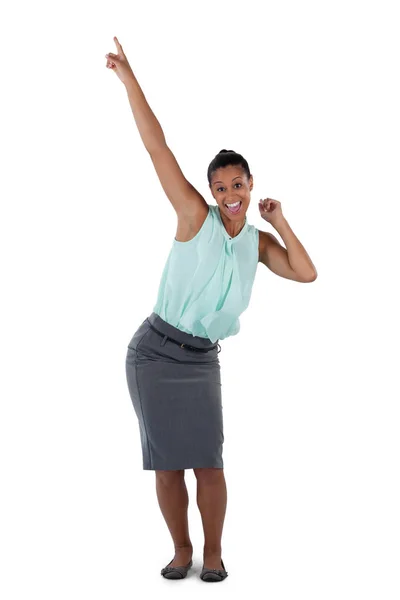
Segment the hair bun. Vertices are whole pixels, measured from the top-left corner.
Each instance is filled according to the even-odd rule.
[[[248,163],[242,155],[234,151],[223,148],[219,152],[213,159],[210,163],[207,170],[207,177],[210,189],[212,185],[212,177],[215,172],[228,166],[240,166],[243,172],[247,179],[250,180],[251,175]]]

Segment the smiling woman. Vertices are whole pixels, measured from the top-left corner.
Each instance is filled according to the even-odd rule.
[[[225,227],[231,237],[234,238],[241,230],[245,223],[245,217],[250,201],[250,197],[253,186],[253,176],[251,175],[248,163],[242,155],[231,150],[222,149],[214,158],[209,165],[207,172],[207,176],[210,190],[220,209],[222,219]]]
[[[136,123],[164,191],[178,217],[178,232],[172,243],[160,280],[157,299],[152,312],[140,325],[129,341],[125,362],[128,388],[138,422],[144,470],[155,471],[158,501],[172,537],[176,556],[160,572],[165,578],[178,579],[185,577],[192,564],[192,546],[189,535],[187,515],[188,496],[184,478],[185,469],[193,469],[197,480],[197,496],[204,532],[204,564],[199,577],[205,581],[222,581],[228,575],[221,557],[221,540],[227,498],[223,456],[224,437],[219,353],[221,340],[237,334],[240,329],[239,317],[248,307],[260,258],[271,270],[284,277],[311,273],[310,263],[281,214],[279,202],[268,199],[261,216],[268,216],[287,244],[287,250],[248,222],[246,216],[254,183],[248,164],[241,154],[223,148],[212,160],[207,171],[209,189],[217,205],[209,204],[184,176],[174,155],[166,142],[164,134],[135,77],[119,42],[115,37],[118,54],[107,53],[107,67],[113,70],[125,86]]]

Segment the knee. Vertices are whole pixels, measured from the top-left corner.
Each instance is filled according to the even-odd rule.
[[[184,470],[155,470],[156,478],[157,482],[167,486],[175,485],[177,482],[181,482],[184,478]]]
[[[195,468],[193,470],[197,479],[205,483],[211,483],[209,484],[220,482],[224,477],[224,473],[223,468]]]

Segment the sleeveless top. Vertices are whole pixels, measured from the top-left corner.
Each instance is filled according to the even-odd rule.
[[[217,205],[209,205],[209,212],[201,228],[194,238],[186,242],[174,240],[161,276],[157,300],[153,311],[168,323],[189,334],[210,339],[214,343],[219,340],[237,334],[240,329],[239,315],[246,309],[249,303],[258,263],[259,251],[258,252],[259,232],[255,226],[248,224],[246,215],[244,226],[236,237],[231,238],[225,228]]]

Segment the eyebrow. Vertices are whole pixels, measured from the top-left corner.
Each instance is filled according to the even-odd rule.
[[[237,176],[231,180],[234,181],[234,179],[239,178],[241,178],[241,176]],[[219,183],[224,183],[221,181],[217,181],[212,185]]]

